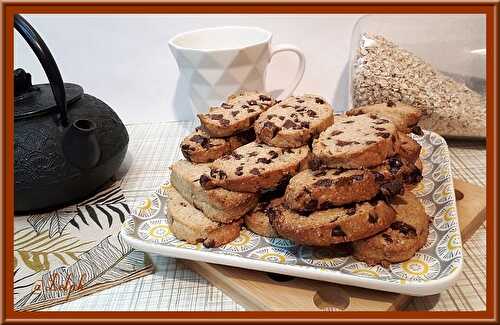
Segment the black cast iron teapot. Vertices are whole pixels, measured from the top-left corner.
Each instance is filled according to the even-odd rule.
[[[127,132],[121,120],[110,107],[98,99],[85,93],[79,85],[63,82],[60,72],[48,48],[36,30],[20,15],[15,15],[14,27],[27,42],[38,58],[51,84],[42,84],[32,85],[30,74],[21,69],[14,70],[15,105],[14,118],[14,155],[15,209],[16,213],[23,213],[38,210],[45,210],[76,202],[92,194],[111,179],[125,157],[129,140]]]

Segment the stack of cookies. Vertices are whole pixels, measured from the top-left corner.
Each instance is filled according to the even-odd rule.
[[[202,242],[208,247],[217,247],[233,240],[239,235],[240,227],[244,222],[248,229],[262,236],[286,238],[302,245],[329,246],[344,243],[352,243],[353,257],[368,263],[385,265],[410,258],[425,244],[428,232],[428,218],[421,204],[408,188],[421,180],[422,166],[419,160],[420,146],[407,134],[411,132],[420,133],[417,123],[421,115],[419,111],[409,106],[391,103],[363,107],[335,116],[332,108],[322,97],[313,95],[293,96],[279,102],[266,94],[255,92],[242,92],[231,96],[219,107],[210,108],[208,113],[199,115],[201,126],[182,141],[181,150],[186,159],[175,163],[172,167],[171,183],[173,187],[168,196],[168,214],[172,219],[171,229],[174,235],[191,243]]]

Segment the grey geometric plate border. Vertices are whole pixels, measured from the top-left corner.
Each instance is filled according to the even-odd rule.
[[[121,232],[124,238],[130,245],[139,250],[171,257],[232,266],[282,274],[417,296],[436,294],[447,289],[455,282],[462,269],[463,259],[462,245],[447,143],[438,134],[425,130],[423,136],[413,136],[422,146],[421,156],[424,179],[413,191],[423,204],[432,221],[428,240],[425,246],[410,260],[402,263],[393,264],[387,268],[379,266],[369,266],[350,257],[329,257],[324,248],[315,248],[296,245],[289,240],[263,237],[244,229],[236,240],[219,248],[205,248],[202,244],[192,245],[175,238],[171,232],[164,212],[165,202],[165,189],[170,185],[166,182],[140,204],[131,210],[131,215],[123,223]]]

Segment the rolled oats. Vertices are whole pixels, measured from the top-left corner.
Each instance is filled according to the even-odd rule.
[[[393,101],[400,101],[421,109],[424,115],[421,122],[423,128],[429,129],[446,136],[462,136],[485,137],[486,105],[484,96],[468,88],[465,84],[458,82],[438,71],[432,66],[421,58],[379,35],[363,34],[353,62],[352,79],[352,96],[353,106],[357,107]]]

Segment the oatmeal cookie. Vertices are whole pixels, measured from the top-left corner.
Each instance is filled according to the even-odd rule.
[[[255,121],[260,114],[276,103],[276,100],[269,95],[257,92],[242,91],[229,97],[227,101],[218,107],[210,107],[208,113],[197,115],[205,131],[212,137],[227,137],[252,128]]]
[[[284,238],[289,239],[299,244],[315,246],[329,246],[333,244],[348,242],[372,236],[388,227],[394,220],[396,216],[395,210],[383,200],[372,200],[367,202],[359,203],[321,211],[317,211],[310,214],[300,214],[289,209],[285,209],[271,218],[271,222],[279,235]]]
[[[228,224],[217,223],[208,218],[200,211],[195,208],[186,200],[172,187],[167,187],[167,204],[166,213],[170,219],[170,229],[177,238],[185,241],[191,244],[202,242],[205,247],[217,247],[229,243],[239,236],[243,219],[238,219]]]
[[[210,162],[221,157],[225,154],[230,152],[239,147],[255,140],[255,134],[253,129],[250,129],[226,138],[214,138],[201,128],[199,126],[193,133],[184,138],[181,144],[181,151],[183,155],[187,160],[198,163],[203,163]]]
[[[309,148],[305,146],[298,148],[278,148],[263,144],[252,142],[237,149],[213,162],[210,167],[210,173],[202,175],[200,179],[201,184],[206,190],[218,186],[232,191],[256,193],[278,187],[307,166],[309,155]]]
[[[183,197],[191,204],[202,211],[208,218],[217,222],[225,223],[229,223],[250,211],[257,205],[258,197],[256,194],[230,191],[219,187],[214,189],[206,190],[201,187],[199,180],[202,175],[210,172],[209,164],[194,164],[185,160],[181,160],[174,163],[171,168],[170,182]]]
[[[423,206],[415,195],[410,192],[406,192],[403,196],[396,197],[391,203],[397,214],[394,222],[384,231],[374,236],[353,242],[353,256],[357,259],[365,262],[370,265],[379,264],[386,267],[391,263],[398,263],[410,259],[426,243],[429,230],[429,219]]]
[[[300,147],[309,143],[311,139],[316,137],[324,130],[332,124],[334,120],[332,107],[321,97],[313,95],[306,95],[297,97],[289,97],[277,104],[273,106],[265,112],[261,114],[255,123],[255,131],[258,141],[277,147],[288,147],[293,148]]]

